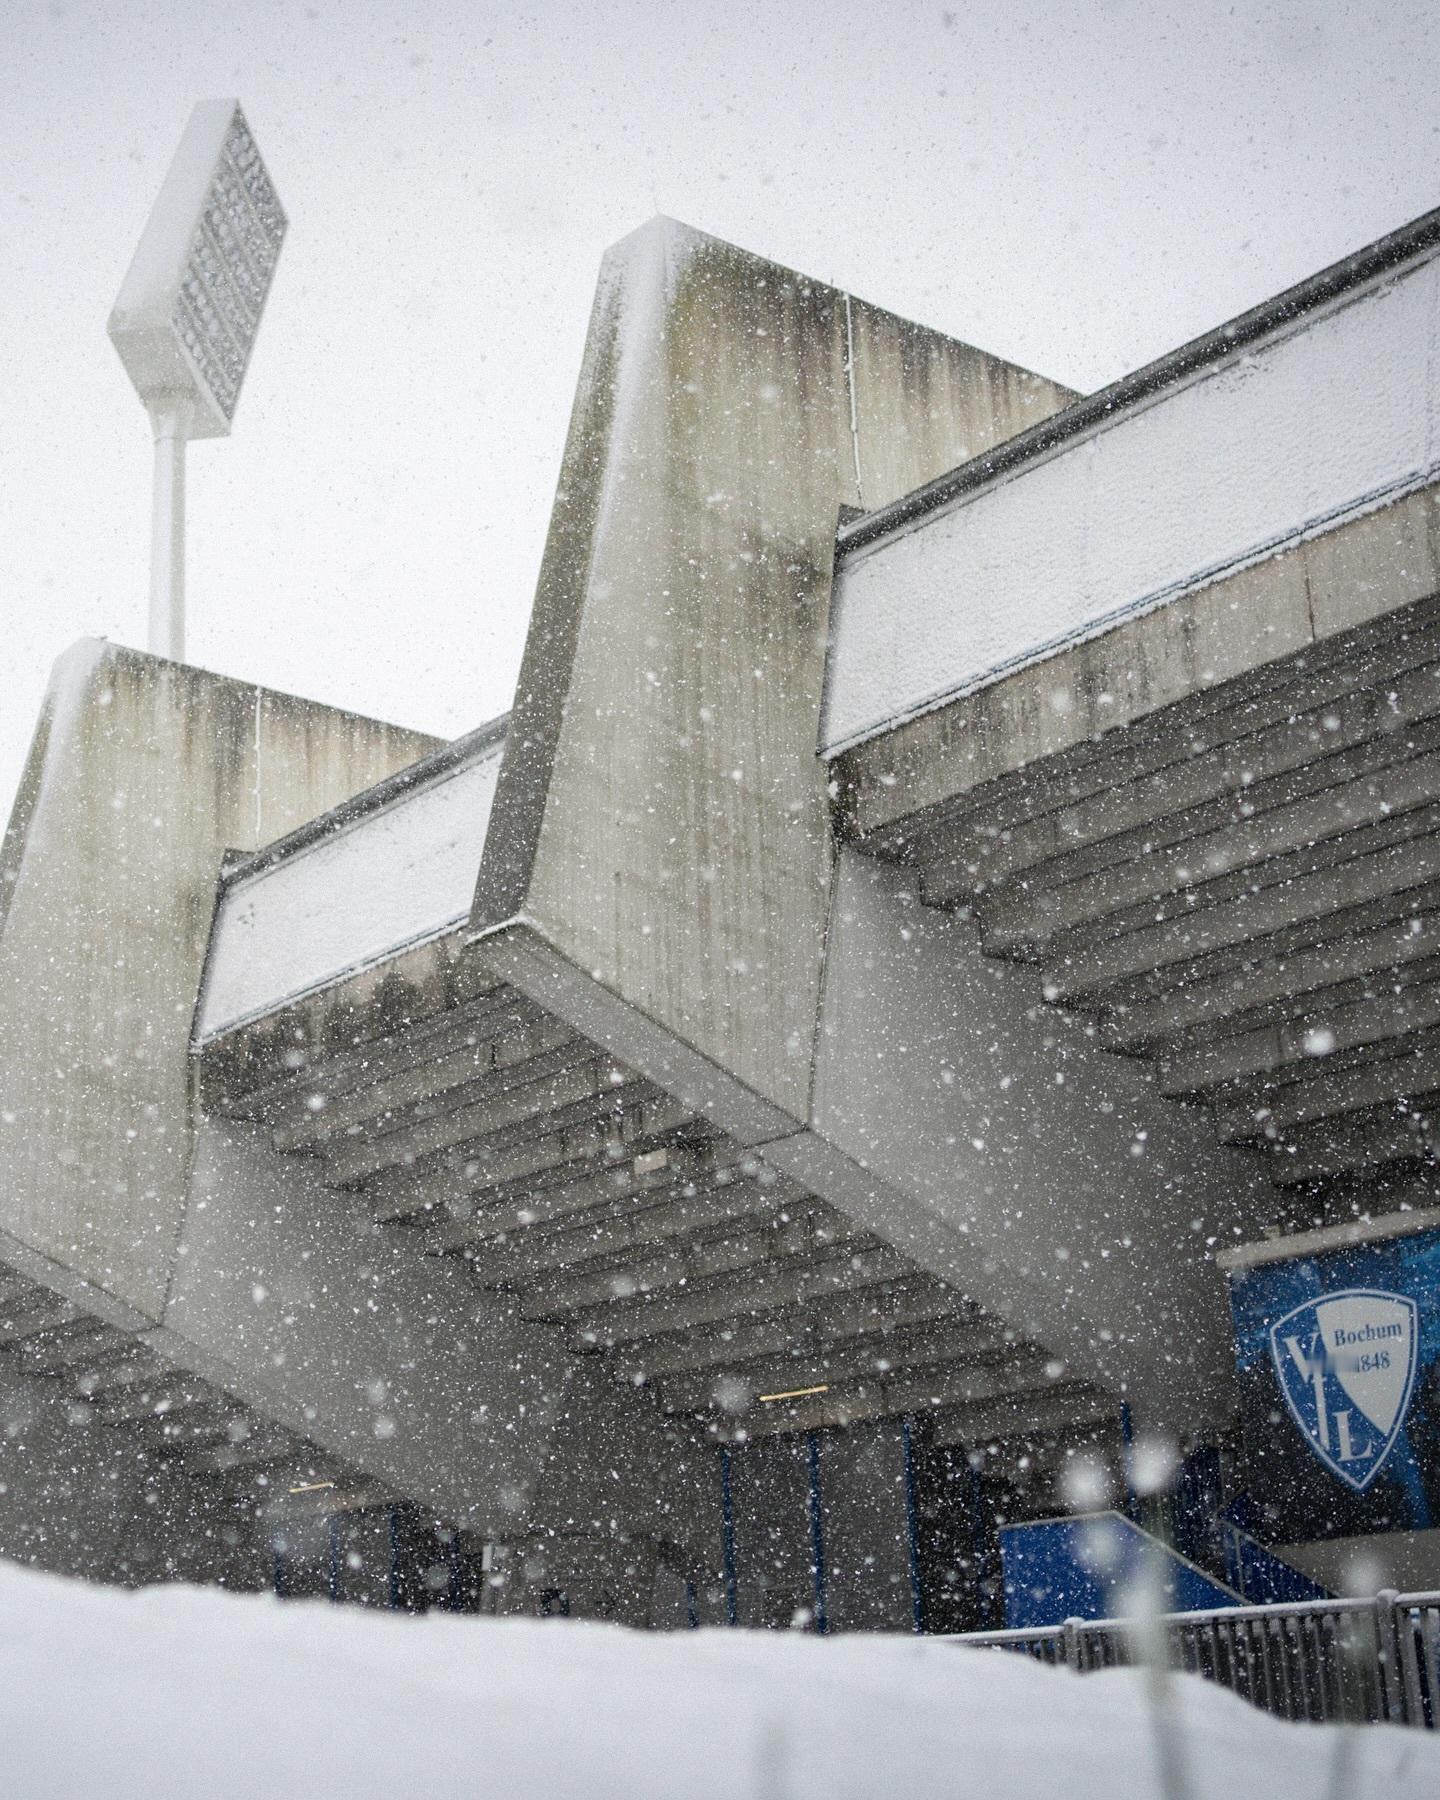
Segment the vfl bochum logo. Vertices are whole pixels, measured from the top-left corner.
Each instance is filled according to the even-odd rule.
[[[1378,1474],[1398,1436],[1414,1386],[1417,1355],[1417,1309],[1414,1300],[1383,1291],[1352,1288],[1298,1305],[1270,1329],[1271,1353],[1286,1403],[1309,1448],[1331,1472],[1357,1493],[1363,1493]]]

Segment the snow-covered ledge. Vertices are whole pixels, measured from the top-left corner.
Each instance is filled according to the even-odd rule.
[[[458,741],[232,868],[222,880],[197,1012],[195,1042],[200,1047],[229,1031],[462,925],[469,916],[503,748],[503,721]]]
[[[1066,436],[1064,413],[1040,428],[1050,436],[1039,452],[987,473],[977,462],[956,496],[847,551],[837,575],[820,749],[829,756],[1146,611],[1435,480],[1440,463],[1440,251],[1432,246],[1402,269],[1345,289],[1324,306],[1273,304],[1274,321],[1265,332],[1236,332],[1233,350],[1220,341],[1194,372],[1168,379],[1161,363],[1149,391],[1106,405],[1103,394],[1070,409],[1079,428]]]

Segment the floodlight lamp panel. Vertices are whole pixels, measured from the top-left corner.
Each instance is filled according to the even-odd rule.
[[[287,226],[286,218],[238,101],[201,102],[194,110],[112,311],[108,331],[146,407],[180,409],[187,419],[184,435],[194,437],[228,434]]]
[[[172,324],[199,379],[228,423],[232,420],[287,223],[254,141],[237,106],[207,194],[205,207],[194,231],[182,281],[172,312]]]

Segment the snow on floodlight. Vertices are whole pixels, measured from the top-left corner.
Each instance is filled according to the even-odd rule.
[[[184,444],[188,439],[228,435],[288,222],[237,100],[202,101],[193,111],[110,315],[108,332],[151,418],[156,447],[151,580],[150,648],[176,658],[183,656]]]

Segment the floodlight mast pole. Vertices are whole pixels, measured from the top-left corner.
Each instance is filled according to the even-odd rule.
[[[154,440],[149,625],[148,647],[153,653],[177,661],[184,661],[185,613],[185,458],[190,406],[183,395],[159,397],[149,408]]]
[[[191,115],[111,311],[108,332],[149,417],[154,441],[148,647],[156,655],[183,662],[185,651],[185,459],[188,440],[228,436],[287,225],[285,215],[237,100],[199,102]]]

